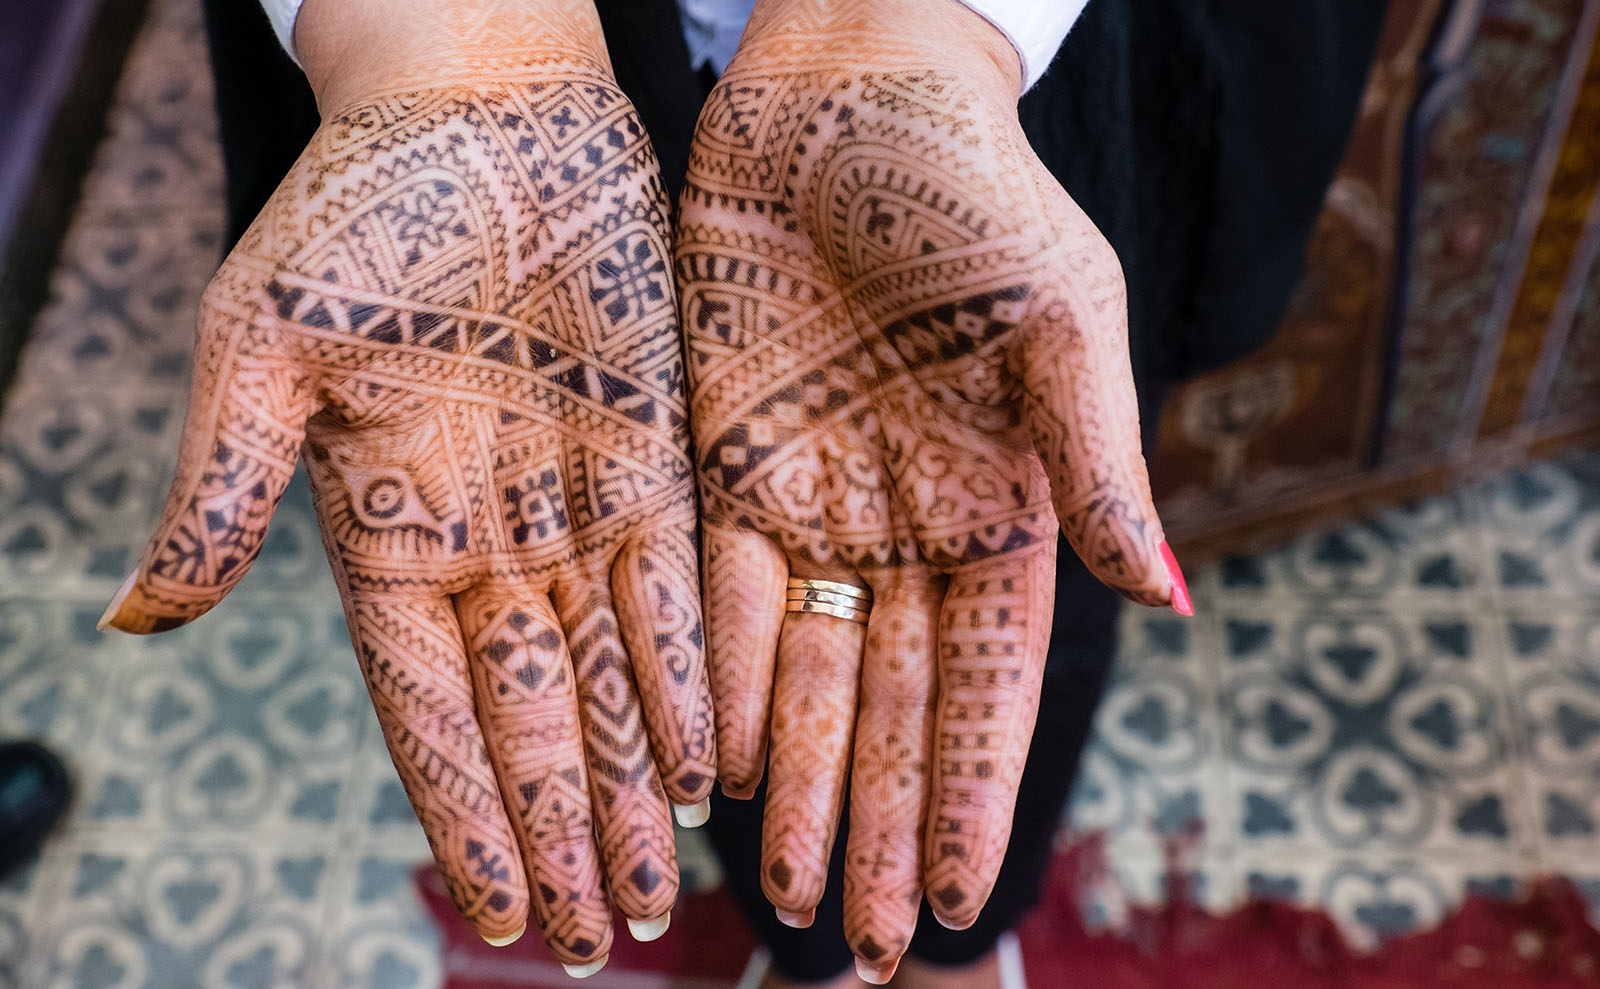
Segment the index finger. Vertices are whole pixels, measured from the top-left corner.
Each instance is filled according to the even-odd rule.
[[[1052,502],[1064,534],[1086,566],[1103,582],[1138,604],[1171,606],[1182,614],[1192,614],[1183,578],[1168,548],[1154,503],[1142,449],[1138,407],[1128,343],[1126,291],[1121,266],[1111,247],[1053,180],[1052,225],[1060,239],[1044,283],[1029,292],[1021,351],[1025,416],[1037,452],[1049,476]]]

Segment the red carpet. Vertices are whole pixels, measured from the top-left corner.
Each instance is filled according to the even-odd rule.
[[[1034,989],[1083,986],[1105,989],[1571,989],[1600,986],[1600,934],[1586,921],[1586,905],[1577,890],[1561,877],[1533,880],[1520,900],[1504,902],[1474,896],[1433,930],[1390,941],[1375,953],[1358,953],[1346,944],[1332,920],[1321,913],[1275,903],[1254,902],[1218,917],[1194,905],[1180,886],[1170,890],[1168,906],[1132,909],[1125,929],[1114,934],[1087,932],[1077,913],[1075,892],[1082,877],[1097,873],[1098,843],[1091,842],[1058,856],[1044,900],[1019,931],[1028,983]],[[619,933],[607,968],[582,984],[588,989],[727,989],[735,984],[753,947],[753,938],[729,898],[719,889],[688,896],[674,911],[671,930],[657,942],[639,944]],[[417,887],[444,932],[445,989],[528,989],[577,986],[546,953],[533,932],[508,949],[491,949],[458,919],[431,865],[417,869]]]

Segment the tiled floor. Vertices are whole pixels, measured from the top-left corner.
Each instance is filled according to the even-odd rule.
[[[137,552],[164,495],[183,407],[193,309],[220,251],[220,174],[195,0],[159,0],[124,81],[107,140],[0,428],[0,736],[44,737],[68,756],[82,788],[71,824],[34,868],[0,888],[0,987],[427,986],[439,979],[438,940],[409,891],[408,868],[427,851],[380,741],[349,650],[302,480],[285,499],[260,562],[224,607],[197,625],[151,639],[99,636],[93,625]],[[1504,893],[1539,869],[1573,875],[1600,904],[1600,454],[1535,467],[1474,489],[1193,573],[1196,620],[1147,611],[1128,615],[1120,668],[1073,806],[1074,828],[1108,833],[1114,871],[1130,896],[1155,896],[1163,869],[1160,837],[1200,829],[1188,862],[1208,903],[1236,903],[1246,892],[1323,905],[1362,943],[1436,919],[1469,887]],[[703,848],[688,839],[683,857],[703,882],[715,875]],[[1114,920],[1116,895],[1101,889],[1092,909]]]
[[[1542,870],[1568,874],[1596,892],[1600,785],[1600,457],[1591,454],[1531,468],[1466,491],[1331,532],[1313,534],[1261,556],[1223,560],[1195,580],[1196,618],[1185,627],[1162,615],[1129,615],[1116,688],[1105,705],[1072,816],[1075,828],[1110,830],[1115,857],[1133,888],[1153,892],[1161,865],[1156,835],[1200,827],[1193,859],[1206,900],[1224,905],[1249,894],[1323,905],[1361,945],[1436,919],[1469,888],[1510,894],[1520,878]]]

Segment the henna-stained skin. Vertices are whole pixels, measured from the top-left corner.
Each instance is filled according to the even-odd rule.
[[[388,747],[459,908],[488,940],[514,939],[531,917],[560,961],[592,971],[610,949],[612,901],[628,917],[659,929],[678,891],[668,800],[691,806],[707,798],[715,770],[714,732],[703,661],[692,480],[664,196],[646,134],[612,77],[588,0],[536,4],[460,0],[404,10],[369,4],[367,22],[345,26],[394,62],[349,56],[350,44],[320,48],[318,25],[362,7],[308,3],[297,35],[324,108],[324,125],[204,295],[192,399],[171,499],[135,572],[106,613],[109,624],[128,632],[159,632],[199,617],[232,589],[258,552],[271,513],[303,448],[329,558]],[[399,18],[416,34],[411,49],[386,47],[385,22]],[[327,69],[344,56],[366,76]]]
[[[763,0],[699,121],[674,253],[689,349],[690,397],[704,525],[706,605],[723,787],[737,797],[754,789],[772,745],[763,843],[762,886],[785,922],[804,927],[821,895],[847,771],[852,789],[845,877],[845,932],[864,978],[887,981],[910,939],[922,893],[948,927],[970,926],[988,896],[1008,841],[1016,788],[1032,730],[1051,619],[1057,526],[1100,578],[1140,604],[1169,605],[1173,596],[1140,448],[1120,267],[1110,247],[1032,154],[1017,122],[1018,59],[999,31],[950,0]],[[820,615],[785,615],[778,603],[789,575],[870,585],[875,601],[868,628]]]

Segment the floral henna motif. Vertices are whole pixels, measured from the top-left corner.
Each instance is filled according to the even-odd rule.
[[[577,57],[465,83],[375,95],[330,116],[282,187],[211,284],[202,311],[193,402],[169,507],[135,574],[108,612],[110,625],[150,633],[197,618],[225,595],[252,561],[303,443],[327,550],[349,613],[353,641],[396,764],[458,905],[486,938],[514,938],[530,914],[561,961],[581,965],[603,959],[611,940],[610,899],[630,918],[653,921],[669,910],[679,885],[666,799],[690,805],[707,797],[716,766],[696,577],[694,504],[672,274],[664,248],[667,213],[653,155],[637,118],[600,65]]]
[[[959,38],[979,33],[1005,54],[973,65],[912,39],[892,18],[924,9],[914,4],[769,0],[758,7],[738,54],[707,102],[694,143],[674,254],[689,352],[690,403],[703,514],[710,656],[724,788],[743,794],[760,779],[770,710],[771,760],[763,846],[763,887],[786,921],[803,924],[820,896],[847,774],[852,795],[845,884],[846,934],[866,976],[886,980],[909,941],[923,890],[943,923],[968,926],[986,901],[1007,844],[1015,792],[1034,721],[1051,617],[1056,532],[1063,531],[1099,577],[1138,602],[1168,604],[1170,591],[1143,465],[1128,357],[1121,271],[1109,247],[1029,150],[1015,118],[1015,82],[998,68],[1013,55],[997,32],[956,5],[933,5]],[[787,573],[870,585],[876,602],[867,628],[817,615],[780,617],[768,599]]]

